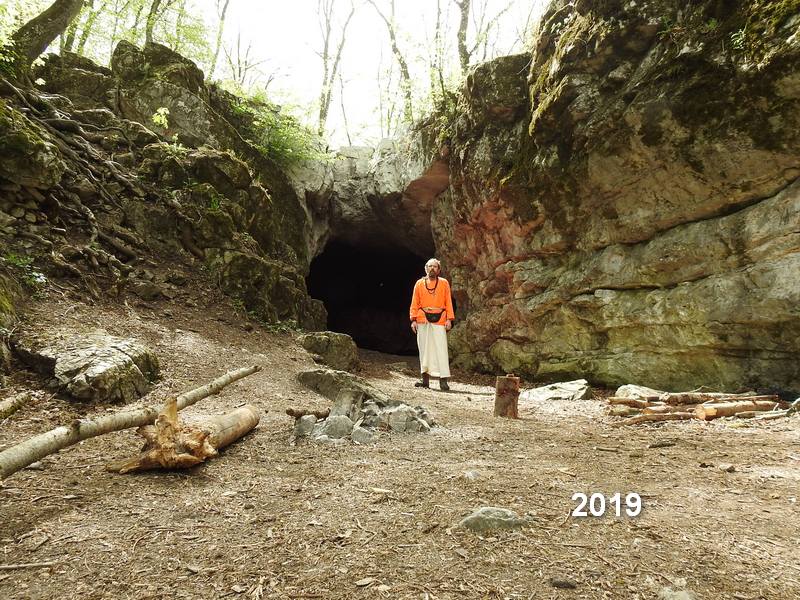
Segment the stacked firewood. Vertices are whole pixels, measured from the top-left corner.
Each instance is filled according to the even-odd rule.
[[[722,417],[735,416],[741,418],[771,419],[785,416],[800,409],[800,399],[791,405],[775,395],[767,395],[690,392],[675,393],[663,392],[619,395],[608,398],[611,416],[629,417],[614,424],[618,426],[660,421],[697,419],[707,421]]]

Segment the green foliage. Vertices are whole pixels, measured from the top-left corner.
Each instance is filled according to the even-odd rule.
[[[733,49],[738,50],[743,50],[745,46],[746,38],[746,26],[730,35],[731,45]]]
[[[35,268],[33,264],[34,260],[32,257],[18,255],[14,253],[8,253],[0,257],[0,260],[17,272],[24,285],[35,292],[39,292],[43,289],[47,282],[46,276]]]
[[[167,107],[159,107],[151,117],[152,121],[155,125],[164,129],[169,129],[169,116],[170,112]]]
[[[301,123],[297,118],[278,106],[268,101],[264,92],[258,92],[248,96],[239,88],[235,86],[228,90],[238,97],[238,103],[232,107],[233,111],[246,125],[242,130],[243,136],[258,149],[261,154],[284,167],[290,167],[304,161],[325,159],[327,155],[319,149],[324,145],[315,132]]]
[[[302,331],[298,323],[294,318],[282,321],[278,321],[274,323],[265,323],[263,328],[273,333],[298,333]],[[252,316],[255,316],[251,313]]]
[[[712,33],[716,31],[719,27],[719,22],[714,18],[710,18],[704,25],[701,29],[703,33]]]

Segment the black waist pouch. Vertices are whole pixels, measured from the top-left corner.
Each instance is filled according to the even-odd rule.
[[[431,323],[437,323],[439,320],[444,310],[441,310],[437,312],[432,312],[424,311],[427,321]]]

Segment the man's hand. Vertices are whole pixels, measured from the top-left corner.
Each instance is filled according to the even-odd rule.
[[[452,320],[448,319],[446,322],[445,326],[446,330],[447,331],[451,330],[452,326]]]
[[[412,321],[411,323],[411,327],[412,331],[416,334],[417,333],[418,325],[416,321]]]

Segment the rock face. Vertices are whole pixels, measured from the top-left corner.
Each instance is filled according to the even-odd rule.
[[[24,339],[14,349],[21,359],[40,372],[53,378],[56,385],[78,399],[102,402],[128,402],[136,399],[148,392],[150,384],[159,377],[159,363],[154,353],[137,341],[113,337],[101,332],[87,335],[47,339]]]
[[[81,124],[85,141],[94,145],[93,152],[117,166],[102,194],[85,175],[74,177],[64,163],[67,158],[48,139],[54,137],[19,114],[0,103],[0,184],[7,180],[23,190],[11,198],[16,210],[25,210],[31,195],[24,186],[44,190],[33,198],[32,213],[22,215],[39,229],[30,232],[39,235],[48,228],[40,223],[64,217],[58,214],[59,205],[70,205],[74,194],[90,205],[107,201],[114,192],[114,203],[123,208],[120,225],[135,231],[138,240],[163,253],[189,252],[206,265],[224,291],[240,300],[246,309],[267,322],[288,321],[312,330],[325,326],[324,305],[309,298],[305,284],[311,257],[311,232],[303,198],[297,196],[285,173],[268,152],[251,141],[257,137],[253,121],[241,117],[251,109],[249,103],[205,82],[203,74],[194,63],[160,44],[148,44],[142,49],[122,40],[113,53],[110,69],[73,54],[51,55],[34,75],[58,105],[64,117]],[[146,299],[160,296],[153,284],[132,284],[127,288]],[[119,185],[120,173],[128,182]],[[0,197],[0,211],[6,199]]]
[[[800,44],[796,3],[644,2],[568,2],[556,0],[539,26],[532,55],[506,57],[480,66],[468,77],[452,142],[450,193],[433,206],[436,248],[450,267],[462,320],[450,340],[456,365],[554,379],[582,377],[607,385],[631,382],[674,391],[705,385],[727,389],[757,385],[800,388],[800,284],[800,137]]]
[[[315,253],[320,252],[328,241],[333,239],[357,246],[385,247],[399,246],[421,256],[430,256],[434,249],[431,227],[431,215],[434,198],[449,186],[449,173],[445,149],[435,149],[425,126],[394,139],[385,139],[376,147],[349,147],[340,149],[330,161],[311,161],[292,170],[293,184],[299,195],[306,197],[314,236]]]
[[[337,370],[348,371],[354,369],[358,363],[357,347],[349,335],[334,332],[325,331],[311,333],[300,336],[299,342],[309,352],[318,356],[319,361]]]

